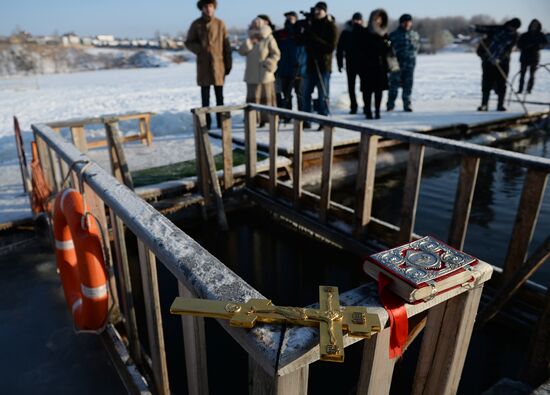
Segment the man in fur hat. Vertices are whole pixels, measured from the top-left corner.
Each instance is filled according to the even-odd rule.
[[[217,0],[199,0],[197,6],[203,15],[192,23],[188,32],[185,44],[190,51],[197,55],[196,63],[197,65],[197,83],[201,88],[202,107],[206,107],[210,106],[210,87],[214,85],[214,90],[216,98],[216,105],[220,106],[224,103],[223,92],[223,87],[225,80],[225,76],[230,73],[232,66],[232,53],[227,31],[226,27],[223,21],[214,16],[217,5]],[[207,126],[210,130],[211,124],[210,116],[208,113],[207,118]],[[218,113],[217,120],[217,127],[221,127],[220,117]]]

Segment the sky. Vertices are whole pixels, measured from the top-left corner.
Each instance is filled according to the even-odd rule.
[[[152,37],[157,32],[173,34],[186,32],[191,22],[199,15],[195,0],[157,0],[153,1],[133,0],[95,0],[91,1],[59,0],[5,0],[2,5],[0,15],[0,35],[10,35],[17,27],[37,35],[73,32],[83,36],[94,36],[98,34],[113,34],[119,37]],[[524,29],[534,16],[541,21],[545,30],[550,31],[550,0],[455,0],[451,1],[437,0],[346,0],[332,1],[328,0],[329,11],[340,22],[347,20],[356,11],[361,11],[366,17],[372,9],[381,7],[387,10],[391,18],[397,19],[402,13],[410,13],[414,16],[431,17],[457,15],[468,17],[478,14],[488,14],[498,20],[516,16],[522,19]],[[284,12],[292,10],[308,10],[316,1],[296,0],[218,0],[219,4],[217,15],[225,21],[228,27],[245,27],[255,15],[262,13],[270,15],[277,26],[282,24]]]

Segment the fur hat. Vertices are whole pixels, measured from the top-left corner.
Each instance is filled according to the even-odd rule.
[[[197,3],[197,8],[202,11],[202,9],[205,5],[209,4],[213,4],[216,9],[217,7],[217,0],[199,0]]]

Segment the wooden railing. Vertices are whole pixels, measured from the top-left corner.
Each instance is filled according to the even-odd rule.
[[[272,197],[289,199],[295,207],[314,207],[316,220],[326,228],[336,228],[360,241],[374,238],[390,246],[405,243],[413,238],[424,158],[427,150],[440,150],[460,157],[460,171],[448,242],[457,249],[462,249],[465,241],[480,161],[485,158],[499,160],[527,170],[519,206],[516,211],[516,219],[504,265],[504,278],[508,279],[526,261],[528,249],[535,229],[550,170],[550,159],[418,133],[378,127],[371,127],[360,123],[345,121],[334,118],[253,104],[245,106],[231,106],[194,109],[198,133],[207,136],[205,119],[207,113],[223,113],[228,120],[231,111],[244,111],[247,182],[248,187],[262,187]],[[401,223],[396,226],[376,218],[372,211],[378,144],[381,138],[409,144],[409,155],[400,215]],[[334,150],[334,133],[337,128],[361,133],[358,158],[358,171],[356,177],[356,203],[353,209],[336,203],[331,199]],[[323,142],[320,195],[302,190],[302,141],[304,121],[317,123],[323,126]],[[274,164],[278,149],[278,126],[280,117],[293,120],[294,145],[292,182],[284,182],[278,179],[278,171]],[[267,113],[270,117],[268,153],[271,165],[268,176],[257,176],[255,168],[257,151],[256,138],[256,122],[259,113]],[[230,122],[225,122],[222,131],[224,147],[232,140]],[[207,188],[207,177],[202,173],[202,184]],[[224,168],[224,173],[230,174],[231,168]],[[200,142],[207,145],[206,137]],[[353,243],[347,243],[350,248]]]
[[[87,152],[89,148],[103,147],[108,145],[107,138],[88,141],[86,134],[86,126],[99,124],[104,126],[106,130],[108,126],[118,125],[120,122],[137,121],[139,128],[139,133],[132,135],[121,137],[121,142],[141,141],[144,144],[151,145],[153,141],[153,135],[151,131],[151,117],[155,115],[153,112],[146,112],[144,113],[135,113],[111,115],[107,115],[99,117],[74,119],[63,121],[50,122],[47,125],[57,132],[61,131],[61,129],[68,128],[70,132],[73,143],[83,152]]]
[[[72,173],[72,187],[83,189],[89,209],[97,218],[104,229],[110,228],[113,238],[114,251],[108,250],[110,266],[117,270],[109,270],[111,286],[119,291],[111,295],[111,302],[120,314],[133,360],[146,371],[151,371],[151,384],[155,393],[164,394],[170,393],[168,372],[160,311],[169,307],[160,304],[158,281],[156,271],[157,259],[178,279],[181,295],[210,299],[242,302],[263,296],[142,199],[95,163],[46,125],[33,125],[34,135],[40,149],[40,161],[52,173]],[[309,365],[319,359],[318,332],[311,328],[284,328],[267,324],[249,331],[230,327],[227,322],[219,321],[220,325],[232,336],[249,355],[250,393],[302,394],[307,392]],[[481,292],[482,283],[490,278],[492,270],[490,265],[482,262],[479,267],[481,278],[479,286],[471,291],[461,287],[437,297],[428,302],[405,306],[410,318],[436,310],[441,306],[453,306],[453,318],[429,329],[430,339],[437,339],[452,326],[461,342],[453,344],[443,342],[425,343],[417,371],[416,390],[421,392],[430,387],[441,393],[450,393],[457,388]],[[389,329],[384,329],[381,333],[365,343],[361,373],[357,383],[358,393],[389,393],[394,362],[388,358]],[[189,393],[203,394],[208,392],[208,379],[206,367],[206,342],[203,319],[183,316],[182,320]],[[386,312],[379,304],[375,287],[367,285],[341,294],[341,305],[361,305],[369,307],[378,314],[384,328],[389,320]],[[140,335],[135,313],[136,295],[132,288],[142,286],[143,291],[150,356],[146,354],[140,343],[145,340]],[[132,234],[138,239],[139,267],[131,269],[141,271],[141,284],[132,283],[130,269],[133,264],[128,257],[125,240],[128,234]],[[448,370],[430,378],[423,377],[423,372],[435,363],[444,363]],[[345,347],[359,341],[358,338],[345,337]],[[420,333],[418,327],[411,331],[410,342]],[[251,155],[256,149],[249,145],[247,152]],[[253,174],[256,169],[248,165],[249,174]]]
[[[239,106],[194,110],[199,188],[206,198],[218,205],[218,215],[223,214],[223,192],[234,188],[233,167],[229,158],[232,152],[231,111],[244,111],[246,150],[246,192],[259,202],[274,210],[279,210],[297,222],[341,245],[363,254],[374,249],[367,238],[397,243],[414,238],[414,222],[425,147],[441,149],[462,156],[462,163],[450,241],[458,249],[463,245],[480,158],[495,157],[529,169],[516,225],[517,232],[522,234],[521,242],[513,240],[510,249],[518,256],[525,255],[536,219],[532,204],[539,206],[550,167],[550,160],[407,132],[393,131],[307,114],[254,105]],[[113,235],[114,252],[109,251],[109,262],[118,270],[110,272],[110,281],[121,296],[112,295],[111,301],[120,312],[133,359],[146,370],[150,369],[155,392],[165,394],[170,390],[160,311],[169,307],[160,304],[156,267],[157,258],[178,280],[181,295],[240,302],[263,296],[127,187],[119,173],[118,180],[94,163],[83,169],[90,158],[45,125],[32,125],[45,174],[61,189],[60,180],[70,172],[72,187],[83,186],[89,207],[106,230],[109,224]],[[415,377],[414,393],[453,393],[457,389],[482,289],[481,285],[473,290],[458,288],[424,303],[406,306],[409,318],[418,317],[419,325],[410,330],[409,344],[425,325],[425,333]],[[311,328],[288,328],[266,325],[248,331],[230,327],[227,322],[218,321],[249,355],[249,373],[252,393],[302,394],[307,392],[309,365],[319,359],[318,332]],[[377,219],[372,214],[377,143],[380,137],[404,141],[411,145],[403,209],[404,218],[400,228]],[[358,393],[385,394],[390,390],[394,361],[389,359],[387,351],[389,339],[388,316],[379,303],[375,287],[368,285],[342,293],[341,304],[369,306],[378,314],[385,329],[365,344],[358,385]],[[331,200],[332,163],[335,127],[361,132],[357,190],[359,198],[354,209],[345,208]],[[208,393],[206,342],[203,319],[183,316],[182,322],[189,390],[192,394]],[[324,129],[321,195],[316,195],[301,189],[303,120],[321,123]],[[138,239],[139,260],[147,322],[150,356],[145,356],[135,316],[133,284],[130,275],[130,263],[125,243],[125,230]],[[278,117],[294,118],[294,165],[291,182],[282,182],[276,169]],[[216,175],[205,119],[206,112],[218,112],[226,114],[222,123],[224,164],[222,183]],[[269,156],[270,170],[266,176],[257,170],[256,121],[258,111],[271,114]],[[479,267],[482,283],[491,277],[492,267],[482,262]],[[345,347],[360,340],[346,336]],[[281,210],[283,198],[289,201]]]

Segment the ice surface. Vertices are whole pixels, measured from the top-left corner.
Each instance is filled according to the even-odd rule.
[[[191,138],[192,130],[192,118],[189,110],[200,105],[200,89],[196,86],[194,61],[166,68],[111,70],[5,79],[0,79],[0,196],[0,223],[30,216],[30,211],[20,181],[13,135],[12,116],[18,115],[28,153],[31,137],[30,124],[116,113],[151,111],[159,114],[152,119],[152,129],[155,136],[155,149],[148,151],[138,144],[127,150],[130,167],[157,165],[184,160],[188,154],[195,156]],[[401,129],[418,129],[457,122],[474,122],[521,112],[520,105],[512,104],[507,114],[480,114],[474,111],[479,104],[481,71],[479,59],[474,53],[449,53],[418,57],[413,100],[414,113],[401,113],[399,101],[396,112],[390,114],[382,113],[383,119],[371,124],[397,127]],[[363,121],[360,116],[347,116],[349,102],[345,74],[335,72],[331,82],[332,112],[334,116],[356,121]],[[245,101],[244,60],[238,56],[225,88],[225,104],[240,104]],[[537,76],[536,92],[529,96],[530,100],[550,102],[550,73],[540,70]],[[512,58],[510,76],[515,75],[519,68],[519,56],[516,52]],[[550,63],[550,51],[542,51],[541,63]],[[122,126],[123,132],[130,132],[135,126]],[[546,107],[529,106],[529,110],[542,110]],[[236,124],[243,119],[236,114]],[[93,134],[103,133],[98,129]]]

